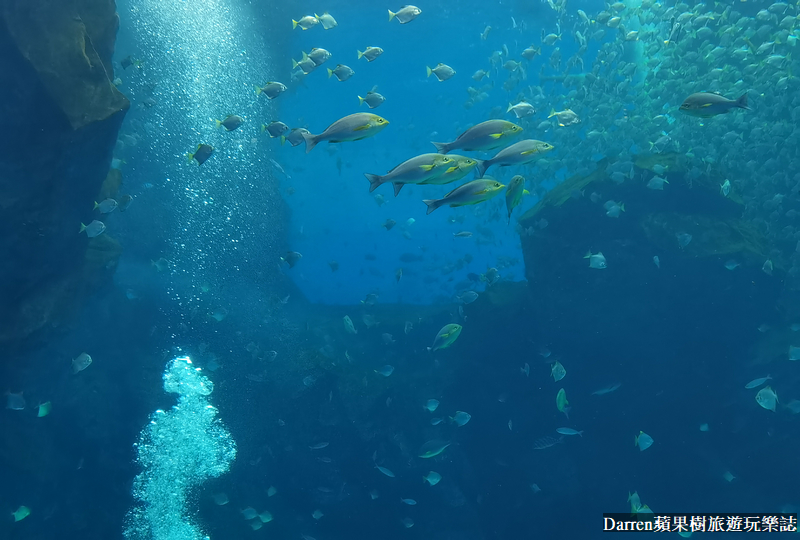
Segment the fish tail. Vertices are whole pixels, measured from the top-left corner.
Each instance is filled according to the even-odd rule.
[[[222,125],[222,121],[216,120],[215,119],[216,128],[218,128]]]
[[[741,97],[736,100],[736,106],[745,109],[749,110],[748,103],[748,94],[746,91]]]
[[[393,183],[394,192],[394,196],[397,197],[399,193],[405,184],[396,182]]]
[[[475,178],[482,178],[490,165],[491,165],[490,160],[476,160],[477,164],[475,168]]]
[[[365,99],[360,96],[358,96],[359,101],[359,105],[363,104],[364,100]]]
[[[509,104],[506,112],[508,113],[508,112],[512,111],[513,107],[513,106],[510,102]]]
[[[361,52],[357,50],[357,56],[358,54],[357,58],[360,59],[363,57],[364,53]]]
[[[365,173],[365,176],[370,183],[370,187],[369,192],[372,192],[380,186],[383,182],[383,178],[379,175],[372,174],[368,173]]]
[[[293,19],[292,18],[293,29],[297,29],[296,28],[298,24],[298,21],[296,21]]]
[[[255,86],[255,92],[258,97],[262,92],[263,91],[261,87],[257,85],[253,85]]]
[[[279,144],[284,145],[285,141],[286,141],[286,137],[282,135],[280,137],[281,143]]]
[[[432,69],[426,65],[427,75],[426,77],[430,77],[430,76],[432,73]]]
[[[427,205],[427,210],[426,215],[428,215],[437,209],[441,206],[441,204],[440,200],[433,200],[427,199],[422,201]]]
[[[329,79],[333,74],[333,70],[329,68],[327,68],[328,76]]]
[[[86,228],[86,225],[82,223],[81,222],[80,227],[79,234],[83,232]]]
[[[306,144],[306,151],[307,155],[318,143],[317,137],[309,133],[304,133],[303,131],[302,136]]]
[[[293,69],[297,68],[299,64],[298,63],[296,60],[292,59],[292,69]]]
[[[390,10],[388,10],[389,19],[388,19],[389,21],[393,20],[393,19],[396,15],[396,13],[395,13]]]
[[[267,127],[267,125],[265,124],[261,124],[260,128],[260,132],[262,133],[266,131]]]
[[[450,151],[449,143],[444,143],[432,142],[432,143],[436,148],[438,153],[445,154],[446,154]]]
[[[96,210],[99,206],[99,205],[95,200],[93,209]]]
[[[194,154],[192,153],[188,153],[187,156],[188,163],[191,163],[194,158]]]

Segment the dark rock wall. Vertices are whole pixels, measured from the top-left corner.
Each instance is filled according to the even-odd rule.
[[[119,22],[113,0],[61,0],[45,1],[5,0],[0,6],[0,73],[4,74],[0,91],[0,114],[5,121],[0,146],[0,251],[0,343],[17,340],[46,325],[62,323],[89,281],[101,277],[84,272],[84,261],[89,240],[78,233],[81,222],[88,223],[95,217],[91,206],[107,173],[118,130],[130,103],[112,83],[111,55]]]

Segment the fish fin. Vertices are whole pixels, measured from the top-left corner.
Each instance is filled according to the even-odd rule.
[[[353,129],[355,131],[361,131],[369,129],[371,126],[371,124],[365,124],[361,126],[359,126]]]
[[[583,257],[584,259],[591,258],[592,254],[591,251],[588,251],[586,255]]]
[[[745,109],[749,110],[748,103],[748,94],[746,91],[741,97],[736,100],[736,106]]]
[[[449,147],[449,143],[444,143],[432,142],[432,143],[436,148],[438,153],[444,154],[448,153],[450,149]]]
[[[430,76],[432,73],[432,69],[430,67],[426,66],[427,73],[426,77],[430,77]]]
[[[363,56],[365,54],[357,50],[357,59],[361,59]]]
[[[333,74],[333,70],[329,68],[327,70],[328,74],[328,78],[330,78]]]
[[[267,127],[267,125],[265,124],[261,124],[260,128],[260,132],[262,133],[266,131]]]
[[[306,152],[307,154],[316,146],[318,142],[315,136],[309,133],[302,132],[302,136],[306,144]]]
[[[429,171],[435,167],[435,165],[427,164],[429,165],[421,165],[420,168],[425,171]]]
[[[292,60],[292,69],[294,69],[298,67],[298,62],[293,59]]]
[[[440,200],[434,200],[427,199],[422,201],[427,205],[427,210],[426,215],[428,215],[434,211],[441,206]]]
[[[534,154],[538,151],[536,149],[533,149],[529,150],[521,152],[521,155],[529,155]]]
[[[82,223],[81,222],[80,227],[79,234],[83,232],[86,228],[86,225]]]
[[[493,133],[495,134],[490,134],[490,137],[494,139],[500,139],[498,138],[502,137],[502,133]]]
[[[293,19],[292,18],[293,29],[297,29],[296,28],[298,24],[298,21],[296,21]]]
[[[389,19],[388,19],[389,21],[393,20],[393,19],[396,15],[396,13],[395,13],[390,10],[388,10]]]
[[[509,104],[506,112],[508,113],[509,112],[513,109],[513,106],[510,102]]]
[[[366,172],[364,175],[370,183],[370,187],[369,192],[372,192],[383,183],[383,178],[379,175],[371,174]]]
[[[285,144],[286,138],[285,136],[281,135],[280,137],[281,143],[279,144],[283,145]]]
[[[358,96],[359,101],[359,105],[363,104],[365,99],[360,96]]]
[[[192,153],[188,153],[187,155],[188,163],[191,163],[194,158],[194,154]]]
[[[93,209],[96,210],[99,206],[99,205],[95,200]]]
[[[530,195],[530,193],[527,189],[523,189],[523,195]]]
[[[489,166],[491,165],[490,160],[476,160],[477,164],[475,168],[475,178],[482,178]]]
[[[261,87],[257,85],[253,85],[255,86],[255,92],[258,97],[263,91]]]
[[[625,204],[623,203],[619,205],[620,208],[624,213],[625,209]]]
[[[555,109],[551,109],[551,110],[547,118],[549,119],[550,118],[556,115],[556,113]]]
[[[405,184],[396,182],[393,183],[394,192],[394,196],[397,197],[399,193]]]
[[[216,126],[214,127],[218,128],[222,125],[222,121],[216,120],[215,121]]]

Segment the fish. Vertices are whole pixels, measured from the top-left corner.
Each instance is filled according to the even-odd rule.
[[[40,403],[37,407],[37,417],[41,418],[49,415],[52,409],[52,404],[49,400],[48,402]]]
[[[309,446],[309,449],[316,450],[323,449],[329,446],[329,442],[320,442]]]
[[[757,388],[761,386],[773,378],[769,375],[765,377],[757,378],[751,381],[745,385],[745,389],[752,389]]]
[[[469,304],[475,301],[479,296],[477,292],[470,290],[461,293],[457,295],[457,299],[461,302],[465,304]]]
[[[601,251],[596,254],[592,254],[590,250],[584,257],[584,259],[589,259],[589,268],[596,269],[607,269],[607,264],[606,259]]]
[[[558,411],[564,412],[566,407],[569,403],[567,399],[565,390],[562,387],[558,392],[556,398],[556,402]]]
[[[429,399],[424,406],[424,408],[430,412],[434,412],[438,407],[440,402],[438,400],[434,399]]]
[[[555,117],[558,122],[558,126],[564,127],[577,124],[581,122],[580,118],[578,116],[575,112],[570,109],[565,109],[564,111],[556,112],[555,109],[551,109],[548,119],[554,117]]]
[[[655,176],[649,180],[646,186],[648,189],[657,190],[664,190],[664,184],[669,184],[668,180],[659,176]]]
[[[720,186],[720,192],[724,197],[728,197],[731,191],[731,184],[730,182],[727,178]]]
[[[437,333],[433,345],[429,350],[434,351],[441,349],[447,348],[455,342],[459,336],[462,330],[462,326],[457,324],[447,324]]]
[[[566,371],[562,364],[558,360],[551,366],[551,375],[554,379],[555,383],[561,380],[566,376]]]
[[[427,76],[428,78],[432,74],[437,78],[440,83],[451,78],[457,73],[452,67],[442,63],[438,63],[434,68],[426,67]]]
[[[289,251],[285,256],[280,258],[280,260],[288,264],[289,268],[293,268],[297,263],[303,256],[300,252]]]
[[[318,65],[307,55],[303,52],[303,59],[298,62],[292,59],[292,68],[295,69],[299,67],[303,74],[308,74],[312,72],[316,69]]]
[[[408,498],[401,498],[400,501],[405,504],[412,506],[416,505],[417,504],[416,500]]]
[[[6,409],[11,410],[24,410],[26,406],[26,401],[23,396],[23,392],[15,393],[10,392],[6,392]]]
[[[776,392],[772,390],[770,386],[766,386],[759,391],[756,396],[755,399],[760,406],[765,409],[775,412],[777,403],[779,402]]]
[[[571,428],[563,427],[559,428],[555,430],[560,434],[564,435],[571,436],[577,435],[582,437],[582,435],[583,431],[578,431]]]
[[[355,73],[353,69],[348,66],[341,64],[339,64],[333,69],[328,68],[328,79],[332,76],[336,77],[338,81],[342,82],[347,80],[352,77]]]
[[[620,388],[621,383],[615,383],[597,390],[591,393],[591,395],[596,395],[598,396],[608,394]]]
[[[241,510],[240,511],[240,512],[243,516],[245,520],[250,520],[254,519],[258,516],[258,512],[253,508],[251,507],[247,507]]]
[[[517,118],[522,118],[533,115],[536,111],[533,105],[524,101],[521,101],[515,105],[509,104],[506,113],[513,111]]]
[[[274,486],[270,486],[267,491],[267,496],[270,497],[274,496],[277,492],[277,490]]]
[[[494,165],[504,166],[515,165],[524,165],[532,162],[538,159],[544,154],[553,150],[554,146],[549,143],[533,139],[526,139],[513,144],[500,151],[493,157],[487,160],[479,160],[476,169],[476,177],[479,178],[483,177],[488,169]]]
[[[108,214],[114,211],[118,206],[118,202],[112,198],[108,198],[99,203],[94,202],[94,209],[99,211],[103,214]]]
[[[466,176],[473,168],[477,166],[478,161],[474,159],[453,154],[448,156],[455,161],[453,164],[438,175],[432,177],[417,184],[421,185],[445,185],[460,180]]]
[[[312,48],[309,54],[303,53],[303,60],[307,59],[311,59],[315,66],[320,66],[329,59],[332,55],[329,51],[323,48]]]
[[[29,516],[31,512],[30,508],[23,506],[19,506],[17,510],[16,510],[11,514],[14,520],[14,522],[18,522],[24,519]]]
[[[77,357],[72,360],[72,371],[74,375],[86,369],[91,365],[93,361],[90,355],[84,352]]]
[[[379,47],[367,46],[364,52],[357,51],[357,59],[366,58],[368,62],[372,62],[377,58],[384,52],[382,48]]]
[[[407,24],[419,16],[422,12],[421,8],[411,5],[405,5],[395,13],[388,9],[389,22],[396,18],[400,24]]]
[[[118,208],[120,212],[124,212],[128,209],[134,197],[128,194],[123,194],[125,195],[120,196],[118,200]]]
[[[490,74],[486,71],[482,69],[479,69],[481,70],[477,70],[472,76],[472,79],[478,82],[479,82],[485,78],[490,78]]]
[[[533,446],[533,450],[541,450],[549,448],[554,446],[563,442],[564,438],[563,436],[556,438],[549,436],[545,436],[535,440]]]
[[[229,500],[229,499],[226,493],[222,492],[218,493],[217,493],[212,496],[213,499],[215,504],[221,506],[228,504]]]
[[[497,148],[506,144],[510,138],[517,136],[522,132],[523,128],[511,122],[503,120],[489,120],[478,124],[466,130],[458,136],[457,140],[447,143],[432,142],[439,153],[446,154],[453,150],[458,149],[469,151],[491,150]]]
[[[198,165],[202,165],[208,159],[209,159],[214,152],[214,147],[206,144],[199,144],[196,150],[192,153],[187,154],[188,161],[191,163],[192,159],[193,160],[197,161]]]
[[[499,182],[489,177],[474,180],[463,185],[453,190],[447,194],[441,199],[426,199],[422,201],[427,205],[427,214],[431,213],[442,206],[447,205],[454,207],[476,204],[487,201],[500,193],[505,186]]]
[[[346,332],[354,335],[357,334],[357,330],[354,326],[354,324],[352,320],[349,316],[345,315],[343,318],[343,322]]]
[[[292,19],[293,29],[295,29],[299,26],[303,30],[307,30],[315,26],[321,22],[316,16],[308,15],[303,17],[298,21]]]
[[[386,476],[391,478],[395,478],[395,474],[390,470],[387,468],[381,466],[375,465],[375,466],[380,472]]]
[[[260,129],[262,133],[266,131],[271,138],[276,138],[280,137],[285,133],[290,130],[289,126],[282,122],[278,121],[273,121],[268,124],[262,124]]]
[[[388,126],[389,122],[385,119],[377,115],[370,113],[356,113],[344,117],[331,124],[323,133],[316,135],[309,133],[303,133],[302,135],[306,143],[306,153],[308,153],[320,142],[327,141],[335,143],[340,142],[361,140],[375,135]]]
[[[325,515],[318,509],[316,509],[312,514],[312,518],[316,520],[318,520]]]
[[[386,365],[381,368],[377,370],[373,370],[377,373],[385,377],[389,377],[393,372],[395,368],[390,365]]]
[[[385,100],[384,96],[374,91],[371,91],[366,94],[366,97],[362,98],[361,96],[358,96],[359,101],[359,105],[366,103],[370,109],[376,108],[382,104]]]
[[[453,417],[450,417],[451,421],[459,427],[463,426],[469,422],[471,418],[471,414],[461,411],[456,411]]]
[[[513,210],[521,203],[523,196],[528,191],[524,189],[525,178],[520,175],[514,175],[508,185],[505,196],[506,202],[508,221],[509,225]]]
[[[240,116],[236,115],[229,115],[222,120],[215,120],[216,128],[223,127],[228,131],[233,131],[240,127],[244,120]]]
[[[679,108],[680,112],[694,117],[707,118],[727,113],[734,109],[738,108],[746,110],[751,110],[748,106],[748,93],[746,92],[740,96],[737,100],[731,100],[718,94],[712,93],[701,92],[692,94],[686,98]]]
[[[319,22],[325,30],[331,29],[339,25],[337,22],[332,15],[331,15],[326,11],[320,16],[315,14],[314,16]]]
[[[281,145],[288,141],[293,147],[297,146],[305,141],[304,135],[311,133],[305,128],[295,128],[290,131],[289,135],[285,136],[281,135]]]
[[[423,476],[423,482],[427,482],[430,486],[434,486],[440,482],[442,478],[440,474],[434,471],[430,471],[427,475]]]
[[[639,447],[640,451],[643,451],[649,448],[654,442],[653,438],[644,432],[640,431],[639,435],[635,436],[635,446]]]
[[[277,97],[288,89],[287,86],[282,83],[273,81],[269,81],[262,87],[256,86],[256,92],[257,97],[263,93],[270,99],[273,99]]]
[[[409,528],[413,527],[414,523],[414,521],[410,518],[403,518],[402,520],[401,518],[401,523],[405,526],[403,527]]]
[[[447,447],[451,445],[451,442],[438,439],[433,439],[424,443],[418,452],[418,457],[426,459],[435,457],[441,454]]]
[[[413,157],[398,165],[384,175],[364,173],[370,184],[370,193],[385,183],[392,183],[397,197],[404,184],[413,184],[421,182],[444,173],[454,162],[454,158],[438,153],[429,153]]]

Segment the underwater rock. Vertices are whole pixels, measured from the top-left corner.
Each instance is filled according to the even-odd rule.
[[[119,23],[114,0],[44,0],[34,3],[23,0],[5,0],[0,7],[0,72],[4,75],[0,89],[0,110],[8,136],[0,147],[0,226],[4,232],[0,242],[0,293],[5,305],[0,317],[0,342],[20,339],[49,323],[54,325],[62,321],[85,288],[82,283],[88,239],[78,234],[80,223],[91,221],[93,203],[108,172],[113,148],[129,102],[114,86],[111,56]]]

